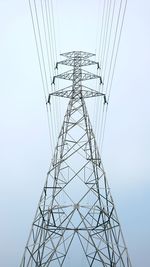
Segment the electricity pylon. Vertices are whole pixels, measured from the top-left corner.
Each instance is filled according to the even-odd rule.
[[[48,100],[49,104],[51,96],[65,97],[70,99],[61,130],[58,139],[53,158],[42,193],[29,237],[20,267],[35,266],[50,266],[54,267],[58,266],[73,267],[76,253],[82,253],[84,256],[84,266],[105,267],[131,267],[131,263],[128,254],[116,212],[114,204],[106,178],[104,169],[102,163],[85,102],[85,98],[102,96],[106,102],[105,95],[82,84],[85,80],[98,79],[102,83],[101,77],[92,73],[83,70],[82,67],[96,64],[99,67],[98,63],[89,59],[93,54],[80,51],[76,51],[62,54],[66,59],[57,63],[56,67],[60,64],[71,66],[73,69],[53,77],[53,83],[58,78],[72,81],[72,85],[60,90],[56,91],[50,94]],[[71,263],[67,266],[67,256],[73,247],[73,254],[70,259]],[[78,246],[75,245],[74,240],[78,241]]]

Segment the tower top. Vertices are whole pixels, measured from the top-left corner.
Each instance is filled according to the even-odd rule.
[[[98,79],[100,80],[100,84],[102,84],[102,80],[101,76],[98,75],[87,71],[82,69],[83,66],[97,65],[97,68],[99,68],[99,63],[89,59],[89,57],[91,57],[95,55],[95,54],[87,52],[79,51],[71,51],[73,52],[69,52],[61,54],[59,55],[66,57],[67,59],[60,61],[56,63],[56,67],[58,70],[58,65],[60,64],[70,66],[74,68],[63,73],[57,75],[53,77],[53,81],[52,84],[55,84],[55,80],[56,78],[73,81],[72,82],[73,84],[60,90],[56,91],[53,92],[49,94],[47,103],[50,103],[50,99],[52,95],[55,96],[63,97],[68,98],[74,98],[74,94],[75,95],[82,91],[82,97],[85,98],[101,96],[105,97],[104,98],[104,102],[107,103],[106,99],[105,94],[101,93],[98,91],[92,89],[82,84],[81,83],[88,80],[94,79]]]
[[[71,51],[73,52],[69,52],[60,54],[60,55],[71,59],[80,58],[84,59],[87,58],[95,56],[95,54],[87,52],[79,51]]]

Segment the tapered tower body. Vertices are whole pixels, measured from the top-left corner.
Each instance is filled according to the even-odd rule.
[[[72,81],[71,85],[61,90],[56,91],[49,95],[48,104],[50,103],[51,97],[64,97],[69,98],[69,102],[57,143],[54,154],[40,199],[38,207],[32,226],[20,267],[49,266],[55,267],[59,266],[72,267],[77,266],[110,267],[131,267],[130,261],[116,212],[114,204],[106,178],[100,155],[92,128],[85,101],[86,98],[95,97],[103,97],[106,102],[105,95],[84,85],[84,81],[93,79],[97,79],[102,83],[101,77],[87,71],[83,70],[83,66],[94,65],[100,66],[98,63],[90,59],[94,54],[78,51],[66,53],[61,55],[66,59],[57,63],[56,67],[60,64],[71,66],[73,69],[53,77],[53,83],[58,78]],[[78,259],[82,260],[81,266]]]

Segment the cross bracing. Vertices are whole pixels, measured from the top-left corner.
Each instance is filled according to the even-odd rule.
[[[69,101],[52,160],[36,213],[20,267],[30,266],[50,266],[54,267],[59,266],[66,266],[67,257],[75,239],[78,239],[80,246],[80,251],[84,257],[84,266],[103,267],[131,267],[130,261],[113,201],[107,181],[101,158],[92,127],[85,101],[86,96],[103,97],[105,102],[104,93],[98,93],[82,84],[86,78],[82,69],[81,62],[86,58],[94,55],[92,54],[79,51],[62,54],[68,58],[72,58],[74,62],[73,70],[69,71],[71,74],[72,87],[62,90],[50,94],[47,104],[50,104],[50,97],[55,96],[68,97]],[[88,77],[93,77],[99,79],[101,83],[101,77],[88,72]],[[57,76],[57,78],[69,79],[63,73]],[[73,266],[73,260],[70,265]]]

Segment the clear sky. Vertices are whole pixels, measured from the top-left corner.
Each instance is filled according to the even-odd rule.
[[[0,208],[1,212],[0,221],[0,265],[4,267],[14,267],[19,265],[46,175],[49,165],[49,145],[47,121],[38,63],[28,5],[28,1],[11,0],[0,0],[0,64],[1,82],[0,97],[1,101],[0,108],[0,164]],[[114,199],[133,266],[140,267],[149,266],[150,240],[150,178],[150,115],[150,88],[149,84],[150,70],[150,0],[129,0],[128,4],[113,85],[109,107],[103,150],[103,160],[108,180],[111,186]],[[64,0],[58,1],[60,9],[58,13],[60,28],[60,51],[65,52],[74,49],[82,49],[86,51],[94,52],[96,36],[96,18],[95,12],[98,0],[91,0],[75,1]],[[78,7],[80,3],[86,14],[80,14]],[[75,42],[75,37],[79,37],[76,28],[80,31],[80,41]],[[74,22],[78,13],[77,24]],[[90,9],[92,2],[94,10]]]

